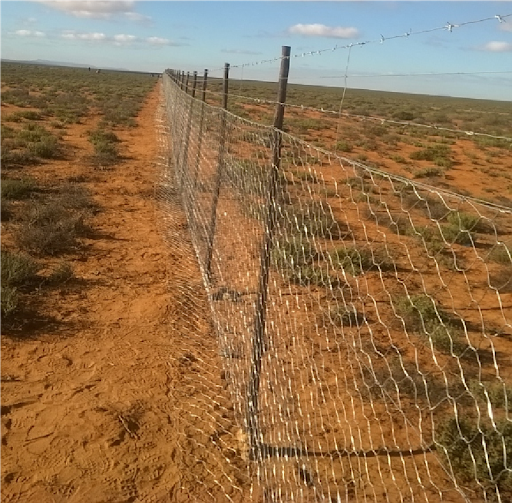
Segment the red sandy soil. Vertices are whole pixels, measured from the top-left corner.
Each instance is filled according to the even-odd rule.
[[[224,397],[207,302],[193,250],[187,239],[185,218],[178,206],[172,207],[173,219],[166,222],[167,242],[162,231],[162,209],[153,194],[158,175],[157,115],[161,86],[156,86],[146,101],[134,129],[115,131],[121,140],[122,162],[108,170],[95,170],[86,159],[93,152],[86,133],[99,119],[91,116],[81,124],[68,127],[64,137],[68,157],[31,168],[28,173],[42,183],[64,181],[79,176],[101,209],[89,222],[95,233],[74,256],[65,257],[73,266],[75,278],[62,287],[42,290],[31,297],[37,315],[19,329],[2,338],[2,502],[108,502],[227,501],[226,491],[232,501],[246,501],[248,479],[237,442],[241,434],[231,426],[232,407]],[[206,382],[215,388],[216,403],[209,400]],[[4,232],[4,245],[9,246],[9,232]],[[195,345],[193,335],[203,343]]]
[[[71,259],[76,278],[61,288],[46,289],[32,298],[40,317],[2,340],[2,500],[6,502],[131,502],[274,501],[250,484],[245,437],[235,425],[236,406],[229,401],[227,390],[230,372],[223,372],[202,280],[176,192],[166,187],[159,174],[166,162],[159,108],[160,92],[158,85],[146,101],[135,129],[116,131],[121,140],[122,162],[110,170],[94,170],[86,160],[92,152],[85,133],[95,125],[99,117],[90,117],[82,124],[67,128],[64,140],[72,156],[32,168],[29,174],[42,183],[81,177],[101,209],[89,223],[96,232]],[[338,445],[344,431],[358,431],[361,425],[371,425],[371,441],[376,447],[392,437],[394,445],[420,445],[400,424],[384,406],[363,406],[326,436],[322,417],[331,418],[353,398],[338,385],[337,370],[353,356],[334,347],[335,334],[308,332],[309,312],[314,314],[316,294],[314,289],[306,309],[293,311],[293,321],[306,328],[298,335],[291,331],[280,304],[268,313],[282,333],[295,335],[275,349],[276,360],[264,363],[276,367],[276,391],[265,385],[261,403],[268,403],[271,430],[265,433],[271,439],[286,431],[287,421],[273,417],[275,401],[281,398],[283,411],[293,410],[292,400],[311,408],[311,421],[300,434],[304,437],[320,431],[325,442]],[[314,483],[306,486],[298,479],[304,470],[323,474],[323,481],[345,500],[410,501],[416,488],[409,484],[420,475],[427,481],[414,501],[462,501],[432,452],[405,463],[401,457],[381,463],[374,457],[354,469],[359,460],[322,458],[300,465],[294,460],[260,467],[269,487],[279,487],[279,501],[318,501]],[[232,200],[219,202],[226,218],[220,218],[216,245],[225,255],[223,277],[235,288],[245,286],[236,284],[240,259],[249,268],[250,256],[241,255],[244,244],[232,238]],[[312,406],[318,383],[309,376],[312,362],[326,384],[322,389],[330,398]],[[233,327],[244,312],[237,302],[226,315]],[[335,216],[341,221],[354,221],[356,209],[348,207]],[[384,348],[388,334],[374,329],[373,342]],[[370,277],[363,288],[379,292],[378,277]],[[509,354],[510,341],[495,342],[501,355]],[[336,166],[323,166],[322,177],[334,179]],[[294,393],[285,388],[287,382],[294,382]],[[450,490],[441,495],[435,484]],[[281,372],[288,372],[287,379],[277,379]],[[353,231],[363,237],[359,223]],[[348,336],[361,339],[359,330]],[[238,217],[237,226],[241,230],[244,220]],[[434,273],[426,278],[434,284]],[[399,345],[408,348],[406,340]]]

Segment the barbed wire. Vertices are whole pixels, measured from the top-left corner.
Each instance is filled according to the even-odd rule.
[[[387,41],[399,39],[405,39],[414,36],[440,31],[444,31],[453,32],[453,30],[469,25],[498,20],[500,24],[507,22],[504,20],[512,16],[512,14],[498,15],[454,24],[450,22],[438,27],[415,31],[411,29],[407,32],[391,36],[386,36],[380,35],[379,39],[370,40],[358,42],[353,42],[342,45],[337,44],[333,47],[309,51],[304,52],[289,56],[289,58],[295,58],[319,55],[329,52],[374,44],[382,44]],[[264,59],[259,61],[243,63],[235,65],[230,65],[230,69],[238,68],[242,68],[261,65],[280,61],[285,57],[279,56],[274,58]],[[212,72],[223,70],[223,67],[212,69]]]
[[[425,124],[409,121],[389,119],[382,117],[357,114],[352,114],[348,112],[341,112],[342,117],[352,118],[377,122],[382,124],[387,123],[400,126],[425,128],[449,132],[462,135],[469,136],[485,137],[512,142],[512,137],[498,135],[468,130],[454,128],[450,128],[434,124]],[[281,104],[288,108],[298,109],[302,110],[335,115],[339,116],[341,111],[332,110],[304,105],[298,105],[286,103],[280,103],[276,101],[250,97],[245,95],[239,95],[230,93],[229,97],[253,102],[257,104],[270,105],[274,106],[278,104]],[[207,94],[222,96],[222,93],[216,91],[206,90]]]
[[[313,149],[326,156],[335,158],[353,167],[378,176],[383,176],[391,180],[420,188],[426,190],[433,190],[450,197],[459,198],[462,200],[512,214],[512,209],[509,207],[468,195],[463,195],[445,188],[433,187],[427,184],[365,164],[359,160],[355,160],[332,151],[323,148],[317,145],[313,145],[305,139],[296,138],[292,134],[282,133],[295,142],[302,143],[306,149]],[[417,125],[429,128],[434,128],[453,132],[464,133],[470,136],[489,136],[493,138],[508,140],[512,141],[512,138],[495,136],[484,133],[467,132],[463,130],[453,130],[436,126],[424,125],[402,121],[394,121],[376,117],[344,113],[343,111],[342,116],[353,117],[363,119],[372,119],[381,122],[392,122],[399,125]],[[233,118],[242,122],[248,126],[268,131],[268,135],[275,128],[271,125],[262,124],[253,120],[238,116],[237,114],[223,109],[219,106],[212,104],[202,103],[209,109],[218,113],[224,113]],[[294,108],[309,109],[331,113],[337,115],[338,111],[328,111],[300,105],[291,105],[284,103],[284,105]],[[274,105],[279,102],[250,98],[253,100]],[[213,91],[206,91],[220,96],[223,94]],[[182,94],[186,95],[185,91],[181,90]],[[237,96],[231,94],[228,96]]]

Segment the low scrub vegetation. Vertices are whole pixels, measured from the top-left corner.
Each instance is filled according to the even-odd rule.
[[[476,490],[478,484],[485,494],[487,500],[494,501],[496,490],[500,492],[504,501],[509,501],[512,496],[512,475],[509,469],[509,461],[512,457],[512,424],[508,421],[498,422],[496,429],[489,425],[483,425],[476,421],[468,418],[461,417],[450,419],[441,423],[437,428],[435,440],[440,454],[448,470],[453,472],[459,484],[464,485],[472,484]]]
[[[462,341],[461,331],[459,327],[461,320],[455,320],[436,305],[435,301],[430,297],[425,294],[414,294],[416,295],[400,297],[395,303],[395,308],[397,313],[402,319],[406,329],[423,336],[426,342],[431,344],[433,348],[442,352],[460,356],[468,347],[466,343]]]
[[[383,250],[371,250],[370,248],[346,247],[340,247],[329,253],[329,258],[333,265],[337,269],[341,269],[352,276],[356,276],[372,270],[389,270],[393,268],[393,263]]]
[[[14,234],[15,242],[20,248],[36,255],[56,255],[76,249],[78,244],[77,239],[87,234],[82,215],[77,215],[62,206],[57,202],[43,203],[32,203],[22,216]]]
[[[94,163],[101,166],[113,164],[120,159],[118,138],[113,131],[114,126],[133,126],[138,112],[148,92],[154,87],[156,79],[144,74],[105,71],[97,74],[86,69],[4,63],[2,67],[2,106],[2,114],[1,139],[2,181],[1,186],[3,231],[6,236],[6,249],[2,251],[2,317],[6,328],[18,328],[26,323],[29,305],[35,290],[57,287],[74,279],[74,272],[68,258],[79,250],[84,238],[91,235],[90,218],[98,209],[88,192],[77,183],[89,179],[87,175],[79,174],[73,177],[74,183],[54,183],[62,177],[48,177],[38,165],[43,164],[50,165],[52,159],[71,159],[64,134],[69,125],[80,123],[91,109],[100,114],[99,126],[90,132],[89,139],[94,148]],[[59,262],[55,263],[55,256],[62,256]],[[73,164],[78,159],[73,151]]]
[[[19,290],[32,286],[37,278],[37,273],[40,267],[31,257],[22,254],[1,250],[1,313],[3,319],[9,321],[16,312],[19,306]]]
[[[89,133],[89,140],[92,144],[94,148],[94,154],[92,158],[93,163],[98,166],[109,166],[114,164],[119,161],[120,157],[119,153],[118,144],[119,140],[113,131],[106,130],[101,128],[99,128]]]
[[[3,179],[1,182],[1,195],[2,201],[9,200],[20,200],[28,198],[37,188],[35,181],[30,178],[26,177],[21,179]]]

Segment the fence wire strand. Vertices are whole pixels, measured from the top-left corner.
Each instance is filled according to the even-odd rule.
[[[181,206],[186,215],[186,225],[199,265],[212,319],[214,343],[191,336],[191,345],[199,355],[191,386],[201,383],[201,392],[189,414],[190,429],[210,431],[209,423],[222,424],[228,435],[198,435],[205,477],[197,481],[214,501],[315,502],[428,502],[509,501],[512,496],[512,419],[510,414],[512,329],[512,212],[509,207],[489,204],[382,171],[313,146],[290,134],[281,133],[281,163],[273,201],[268,199],[275,130],[189,97],[167,74],[163,74],[164,114],[169,123],[168,163],[164,163],[162,202]],[[250,453],[249,383],[254,362],[253,346],[262,254],[268,253],[270,268],[263,348],[259,378],[257,419],[258,451]],[[190,290],[183,293],[191,319],[205,307]],[[270,208],[275,216],[270,250],[262,249]],[[193,435],[185,435],[184,442],[199,442]],[[181,232],[172,238],[179,244],[184,239]]]

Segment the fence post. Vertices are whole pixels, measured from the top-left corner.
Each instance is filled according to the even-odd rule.
[[[181,73],[180,86],[181,90],[185,89],[184,88],[185,77],[185,73],[183,70]]]
[[[222,107],[224,111],[221,116],[220,135],[219,143],[218,164],[213,196],[209,233],[207,239],[207,245],[205,267],[206,275],[209,282],[211,281],[211,265],[215,232],[216,227],[217,209],[221,183],[224,159],[226,135],[226,130],[228,94],[229,63],[225,63],[223,85],[223,102]]]
[[[202,145],[203,133],[204,114],[205,110],[206,93],[208,70],[205,68],[204,73],[202,89],[202,98],[200,119],[199,123],[198,136],[198,142],[196,159],[195,164],[195,169],[192,186],[196,188],[199,171],[200,159]]]
[[[180,186],[184,186],[183,185],[185,174],[185,169],[188,164],[188,155],[189,143],[191,131],[193,108],[195,97],[194,99],[196,89],[197,79],[197,72],[194,72],[194,77],[192,91],[192,95],[190,99],[190,104],[188,113],[188,117],[183,155],[181,163],[182,165],[180,175]],[[187,83],[188,81],[188,75],[187,77]]]
[[[202,90],[202,101],[205,102],[206,100],[206,91],[207,83],[208,69],[205,69],[204,72],[204,76]]]
[[[192,94],[192,98],[195,98],[197,82],[197,71],[194,71],[193,74],[193,79]]]
[[[189,91],[189,82],[190,72],[187,72],[186,76],[185,87],[185,92],[188,93]]]
[[[278,87],[278,96],[274,120],[273,141],[273,157],[271,169],[269,176],[267,211],[261,255],[259,283],[259,289],[256,301],[253,343],[249,379],[247,390],[247,422],[250,445],[250,453],[251,459],[258,459],[262,454],[258,416],[259,412],[259,392],[262,357],[266,349],[265,335],[266,321],[266,313],[271,252],[274,230],[276,222],[276,202],[281,153],[282,131],[284,116],[284,104],[286,100],[286,94],[290,62],[291,47],[283,45]]]

